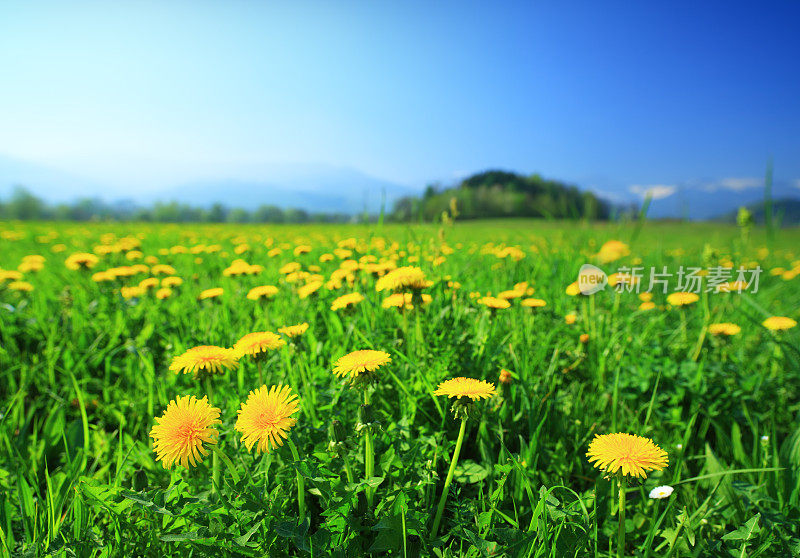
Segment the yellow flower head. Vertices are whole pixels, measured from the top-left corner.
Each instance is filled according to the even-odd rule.
[[[156,291],[156,296],[157,298],[162,300],[167,298],[172,295],[173,292],[171,288],[166,287],[162,287]]]
[[[285,335],[290,338],[298,337],[306,332],[309,328],[309,324],[307,323],[300,324],[282,327],[278,329],[279,332]]]
[[[605,263],[609,263],[626,256],[630,254],[630,250],[628,245],[618,240],[610,240],[603,244],[599,252],[596,256],[601,264]]]
[[[183,280],[181,277],[175,276],[170,276],[162,279],[161,282],[161,286],[169,288],[181,286],[183,282]],[[155,267],[152,269],[155,270]]]
[[[286,341],[276,334],[272,332],[255,332],[246,335],[236,342],[233,348],[238,358],[248,355],[256,356],[260,354],[268,351],[277,349],[285,345]]]
[[[344,377],[348,375],[354,380],[364,373],[373,372],[383,365],[391,362],[391,355],[385,352],[376,350],[359,350],[348,354],[340,358],[335,362],[333,371],[337,376]]]
[[[67,268],[72,270],[87,269],[91,269],[99,262],[99,258],[95,255],[90,253],[76,253],[71,255],[64,261]]]
[[[431,286],[432,282],[425,279],[425,275],[421,268],[412,266],[406,266],[395,269],[378,279],[376,286],[376,291],[391,290],[399,291],[400,290],[417,290]]]
[[[258,453],[269,452],[283,444],[283,440],[287,438],[290,430],[298,421],[290,416],[297,412],[299,401],[289,386],[273,386],[269,388],[264,385],[256,390],[250,392],[246,401],[241,404],[235,426],[235,430],[243,434],[241,438],[249,452],[255,444]]]
[[[642,311],[646,311],[650,310],[655,309],[656,306],[654,302],[650,301],[645,301],[640,304],[638,308]]]
[[[13,281],[8,284],[8,288],[11,290],[29,292],[33,291],[35,289],[31,283],[24,281]]]
[[[675,306],[683,306],[695,303],[699,300],[699,296],[695,293],[687,292],[675,292],[667,295],[667,301],[670,305]]]
[[[216,346],[198,346],[188,350],[184,353],[173,358],[169,368],[173,372],[193,373],[196,378],[203,374],[222,374],[229,369],[234,369],[238,367],[238,357],[236,352],[232,349]]]
[[[439,384],[437,388],[434,392],[434,395],[445,395],[449,398],[458,398],[467,397],[474,401],[482,399],[488,399],[496,393],[495,387],[492,383],[472,378],[460,377],[456,377],[445,381]]]
[[[774,331],[780,331],[789,329],[794,327],[798,324],[796,321],[790,318],[781,316],[773,316],[768,318],[761,324],[768,329]]]
[[[542,307],[546,306],[546,301],[541,299],[531,298],[524,298],[520,303],[522,306],[531,308]]]
[[[491,309],[504,309],[510,307],[510,303],[506,299],[493,297],[489,296],[485,296],[478,299],[477,302]]]
[[[610,474],[615,474],[619,471],[624,475],[646,478],[648,471],[660,471],[668,465],[668,454],[649,439],[625,433],[613,433],[615,434],[597,435],[591,442],[586,455],[596,468]]]
[[[565,289],[565,293],[569,296],[575,296],[579,294],[580,290],[579,286],[577,282],[573,282]]]
[[[202,291],[198,297],[199,300],[211,299],[216,298],[220,296],[224,293],[224,289],[219,287],[217,288],[212,288]]]
[[[306,285],[298,288],[297,292],[300,299],[306,298],[320,289],[323,285],[323,281],[319,280],[309,281]]]
[[[737,334],[741,332],[741,327],[735,324],[731,323],[716,323],[708,325],[708,332],[713,335],[722,336],[732,336]]]
[[[211,406],[205,396],[199,400],[193,396],[182,396],[169,403],[162,416],[155,418],[156,424],[152,428],[150,434],[154,441],[154,447],[158,460],[161,460],[165,469],[170,469],[175,462],[185,467],[189,464],[196,466],[208,452],[204,447],[204,443],[217,444],[218,431],[212,426],[219,423],[220,409]]]
[[[276,295],[280,291],[277,287],[270,285],[264,285],[262,286],[258,286],[251,289],[250,290],[247,295],[247,299],[252,300],[257,300],[270,298]]]
[[[331,307],[331,310],[336,311],[358,303],[364,300],[364,297],[359,293],[352,293],[345,295],[341,296],[334,300]]]

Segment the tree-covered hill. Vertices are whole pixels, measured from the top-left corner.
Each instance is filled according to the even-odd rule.
[[[528,176],[500,170],[489,170],[469,176],[454,186],[445,188],[428,186],[421,198],[407,196],[397,201],[392,213],[393,219],[401,221],[416,220],[436,220],[446,211],[450,213],[454,198],[459,218],[466,219],[508,217],[573,218],[608,219],[611,205],[590,192],[582,191],[576,187],[554,180],[546,179],[537,174]]]

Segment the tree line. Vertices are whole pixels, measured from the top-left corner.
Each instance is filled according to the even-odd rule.
[[[342,213],[317,213],[299,209],[284,209],[274,205],[262,205],[252,210],[240,208],[230,208],[220,203],[216,203],[208,207],[202,207],[176,202],[157,202],[150,206],[142,206],[130,201],[123,201],[108,203],[98,198],[82,198],[71,203],[49,204],[22,186],[16,186],[8,199],[0,199],[0,219],[17,220],[119,221],[167,222],[174,223],[187,222],[230,223],[306,223],[317,222],[338,223],[352,221],[353,216]]]

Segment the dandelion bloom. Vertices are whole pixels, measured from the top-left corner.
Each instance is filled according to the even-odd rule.
[[[564,316],[566,324],[571,325],[575,323],[577,319],[577,315],[573,313],[571,313]]]
[[[152,427],[150,435],[154,440],[154,447],[158,460],[161,460],[165,469],[170,469],[175,462],[185,467],[189,464],[196,466],[208,452],[204,447],[204,443],[217,444],[218,431],[212,426],[219,423],[220,409],[211,406],[205,396],[199,400],[193,396],[182,396],[169,403],[162,416],[155,418],[156,424]]]
[[[341,296],[334,300],[331,306],[331,310],[336,311],[358,303],[364,300],[364,297],[359,293],[352,293],[345,295]]]
[[[238,341],[234,345],[233,349],[239,358],[247,355],[256,356],[267,351],[277,349],[285,345],[287,342],[274,332],[254,332],[244,336]]]
[[[650,301],[644,301],[639,305],[638,309],[642,311],[646,311],[650,310],[655,309],[656,306],[654,302]]]
[[[193,373],[195,377],[204,372],[211,374],[222,374],[229,369],[235,369],[238,365],[238,359],[236,351],[232,349],[216,346],[198,346],[188,350],[184,353],[173,358],[169,368],[173,372]]]
[[[335,362],[333,371],[337,376],[344,377],[350,375],[353,380],[367,372],[373,372],[383,365],[391,362],[391,355],[385,352],[376,350],[359,350],[348,354],[340,358]]]
[[[305,333],[309,328],[309,323],[296,324],[298,325],[285,326],[278,329],[279,332],[291,338],[297,337]]]
[[[546,301],[541,299],[533,298],[524,298],[520,303],[522,306],[531,308],[542,307],[546,306]]]
[[[636,477],[646,478],[648,471],[660,471],[668,465],[668,454],[649,439],[625,433],[613,433],[615,434],[598,435],[593,439],[586,454],[590,462],[597,468],[609,474],[614,474],[621,470],[621,474]]]
[[[13,281],[8,284],[8,288],[11,290],[29,292],[33,291],[35,289],[31,283],[24,281]]]
[[[308,282],[306,285],[298,288],[297,293],[299,298],[302,299],[306,298],[320,289],[323,285],[323,281],[318,280]]]
[[[668,485],[659,486],[651,490],[649,494],[649,498],[654,499],[663,499],[669,497],[673,493],[674,489],[673,487]]]
[[[235,430],[243,434],[241,438],[249,452],[255,444],[258,453],[269,452],[283,444],[283,440],[287,438],[290,430],[296,423],[296,419],[290,416],[298,411],[298,401],[297,397],[288,386],[273,386],[269,388],[264,385],[256,390],[250,392],[246,401],[241,404],[235,426]]]
[[[569,296],[575,296],[579,294],[580,294],[580,288],[578,284],[578,282],[574,282],[570,284],[569,284],[565,290],[565,293]]]
[[[223,288],[213,288],[207,289],[202,291],[198,297],[199,300],[212,299],[221,296],[224,292]]]
[[[161,286],[169,288],[181,286],[183,283],[183,278],[176,276],[171,276],[161,279]]]
[[[166,287],[162,287],[156,291],[156,297],[161,300],[165,299],[171,296],[173,292],[170,288]]]
[[[146,294],[146,290],[144,288],[137,286],[133,286],[129,287],[122,287],[120,291],[123,298],[128,299],[140,297]]]
[[[501,369],[499,376],[499,379],[500,383],[506,384],[510,384],[512,381],[512,375],[510,371],[506,369]]]
[[[608,263],[615,261],[630,254],[630,250],[628,245],[618,240],[610,240],[603,244],[596,256],[601,264]]]
[[[12,270],[0,270],[0,283],[8,280],[15,281],[21,280],[23,278],[23,274],[21,272]]]
[[[708,326],[708,331],[710,334],[720,336],[720,335],[729,336],[735,335],[741,332],[741,327],[735,324],[731,323],[715,323]]]
[[[761,324],[766,328],[773,331],[780,331],[789,329],[794,327],[798,324],[796,321],[790,318],[781,316],[773,316],[768,318]]]
[[[477,300],[478,304],[483,305],[491,309],[504,309],[510,307],[510,303],[507,300],[500,298],[488,296],[485,296]]]
[[[258,300],[263,299],[270,298],[277,294],[280,290],[276,287],[271,285],[265,285],[261,286],[258,286],[251,289],[250,290],[247,295],[247,299],[252,300]]]
[[[95,255],[90,253],[76,253],[71,255],[64,261],[67,268],[72,270],[87,269],[91,269],[99,262],[99,258]]]
[[[157,287],[159,283],[157,278],[152,277],[141,280],[138,286],[141,288],[146,290],[152,288]]]
[[[417,290],[431,286],[432,282],[425,279],[425,275],[421,268],[410,266],[403,266],[389,272],[378,280],[376,284],[376,291],[391,290],[395,291],[408,289]]]
[[[492,383],[472,378],[460,377],[456,377],[445,381],[439,384],[433,395],[445,395],[450,398],[456,397],[457,398],[467,397],[474,401],[481,399],[487,399],[496,393],[495,387]]]
[[[699,296],[695,293],[687,292],[675,292],[667,295],[667,301],[670,305],[675,306],[683,306],[695,303],[699,300]]]

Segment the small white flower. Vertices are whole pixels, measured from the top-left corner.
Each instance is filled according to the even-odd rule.
[[[663,499],[668,497],[672,494],[674,489],[668,485],[657,487],[650,491],[649,496],[652,499]]]
[[[680,451],[681,450],[683,449],[683,445],[679,443],[679,444],[676,445],[676,449]]]
[[[765,435],[764,434],[761,438],[761,442],[763,443],[767,443],[769,440],[769,436]]]

